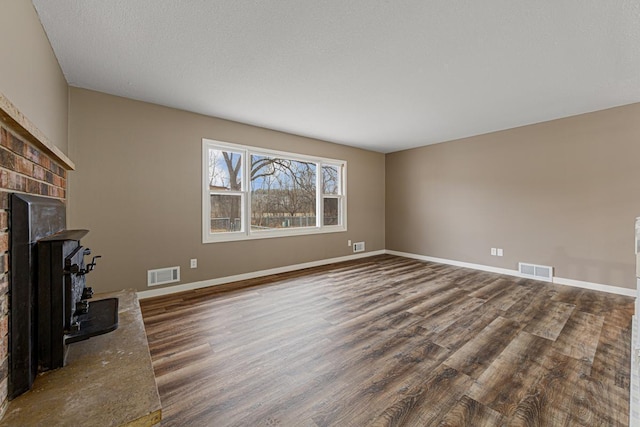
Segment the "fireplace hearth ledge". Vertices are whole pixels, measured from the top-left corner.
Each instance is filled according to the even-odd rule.
[[[119,301],[119,327],[114,331],[69,345],[66,365],[62,368],[38,375],[31,390],[11,401],[4,416],[0,422],[0,426],[39,426],[43,425],[70,426],[153,426],[161,421],[161,406],[141,312],[137,297],[134,290],[125,290],[107,294],[96,294],[92,300],[117,297]]]

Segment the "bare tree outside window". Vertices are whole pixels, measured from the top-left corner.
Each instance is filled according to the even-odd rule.
[[[251,155],[251,162],[252,169],[251,182],[252,229],[269,229],[316,226],[316,164],[280,158],[257,155]],[[266,207],[258,212],[253,206]]]
[[[242,231],[242,223],[242,175],[242,154],[235,152],[209,149],[209,185],[211,209],[211,233]]]
[[[210,187],[220,190],[233,190],[238,191],[242,190],[242,154],[235,152],[209,149],[209,183]]]
[[[338,166],[328,165],[322,166],[322,182],[323,204],[323,225],[339,225],[340,205],[340,201],[339,197],[340,191],[340,171]]]
[[[248,238],[253,232],[262,236],[277,235],[276,231],[308,229],[312,232],[322,232],[325,226],[346,226],[342,218],[344,198],[342,177],[344,173],[345,163],[341,161],[307,160],[308,156],[290,157],[284,152],[283,156],[262,153],[249,147],[239,146],[236,150],[231,143],[209,144],[205,142],[205,182],[208,200],[206,210],[210,224],[205,226],[205,242],[208,236],[229,234],[229,239]],[[320,205],[321,211],[319,216],[317,210]]]
[[[322,190],[323,194],[338,195],[340,187],[339,172],[339,167],[331,165],[324,165],[322,168]]]

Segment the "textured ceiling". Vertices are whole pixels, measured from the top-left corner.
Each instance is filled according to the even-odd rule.
[[[347,0],[32,0],[69,84],[75,86],[377,151],[390,152],[640,101],[640,2],[636,0],[557,0],[553,1],[475,0]]]

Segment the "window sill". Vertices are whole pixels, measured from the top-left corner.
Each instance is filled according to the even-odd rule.
[[[207,233],[203,239],[203,244],[242,241],[248,241],[260,239],[289,237],[309,235],[327,234],[347,231],[347,227],[337,226],[333,227],[314,228],[314,227],[283,231],[277,230],[252,232],[250,235],[245,232],[225,233],[223,235],[212,235]]]

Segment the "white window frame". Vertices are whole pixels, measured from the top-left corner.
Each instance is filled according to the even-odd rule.
[[[273,150],[203,138],[202,143],[202,235],[203,243],[210,243],[305,235],[340,232],[347,231],[347,161]],[[316,164],[316,226],[251,231],[251,202],[250,161],[252,155],[275,157]],[[212,191],[209,186],[209,149],[225,150],[242,154],[242,191]],[[211,207],[210,196],[213,194],[239,195],[241,199],[242,226],[240,231],[211,233]],[[339,177],[339,190],[337,195],[322,193],[322,166],[336,166],[341,173]],[[338,225],[324,225],[324,197],[339,199]]]

